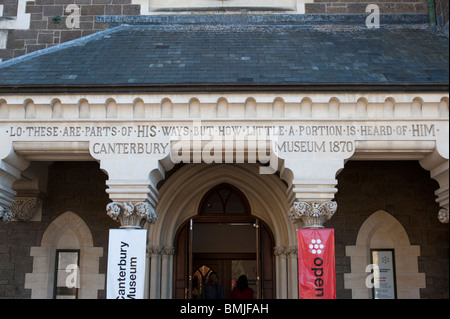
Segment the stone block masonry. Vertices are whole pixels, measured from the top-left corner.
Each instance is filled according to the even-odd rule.
[[[334,14],[364,14],[368,4],[374,4],[378,5],[382,14],[427,14],[428,12],[427,0],[314,0],[314,3],[305,3],[305,12],[310,13],[323,14],[321,13]]]
[[[140,5],[132,4],[132,0],[34,0],[34,2],[26,2],[25,14],[29,15],[29,28],[25,30],[3,30],[3,39],[0,43],[4,44],[0,48],[0,61],[3,61],[68,41],[88,35],[101,30],[107,29],[107,23],[95,23],[95,17],[101,15],[140,15]],[[0,31],[2,31],[1,22],[7,19],[17,19],[17,0],[4,0],[3,9],[3,17],[0,17]],[[68,8],[69,5],[77,5],[80,10],[80,14],[79,27],[67,28],[66,21],[70,15],[76,13]]]

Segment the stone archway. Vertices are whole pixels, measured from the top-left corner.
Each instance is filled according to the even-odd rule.
[[[72,212],[65,212],[58,217],[48,226],[43,235],[40,246],[35,247],[31,247],[30,255],[33,257],[33,273],[26,273],[25,284],[25,288],[32,290],[31,299],[53,299],[53,292],[55,268],[55,255],[57,249],[78,249],[80,252],[80,286],[78,296],[81,299],[96,299],[98,291],[104,289],[105,281],[105,275],[98,272],[99,266],[99,258],[103,256],[103,248],[93,246],[93,239],[89,229],[85,222],[76,214]]]
[[[297,298],[297,279],[296,238],[295,227],[288,218],[289,205],[286,199],[287,187],[277,175],[259,175],[259,166],[255,164],[189,164],[183,166],[170,176],[160,189],[160,199],[157,209],[159,213],[158,221],[152,227],[149,237],[151,257],[151,263],[150,298],[172,298],[173,293],[172,288],[174,243],[177,231],[187,219],[197,215],[199,205],[204,195],[213,187],[221,183],[228,183],[238,188],[247,197],[253,215],[265,222],[272,232],[274,239],[274,254],[276,273],[277,290],[275,294],[276,298]]]
[[[372,297],[372,290],[365,286],[366,278],[370,274],[366,272],[366,266],[370,264],[370,248],[383,249],[387,248],[395,250],[396,262],[397,299],[413,299],[420,298],[420,288],[425,288],[425,274],[419,273],[417,256],[420,256],[420,246],[415,245],[411,245],[407,233],[399,221],[390,214],[384,211],[380,210],[371,215],[362,225],[357,235],[356,246],[346,246],[346,255],[350,257],[351,261],[351,268],[352,272],[344,275],[346,289],[352,289],[352,299],[364,299]]]

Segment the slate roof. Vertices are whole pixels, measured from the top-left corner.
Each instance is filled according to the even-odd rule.
[[[219,25],[204,23],[200,24],[180,24],[122,25],[76,40],[0,63],[0,88],[3,92],[23,88],[84,88],[132,88],[161,89],[166,88],[254,87],[343,87],[364,88],[385,87],[410,87],[417,88],[435,86],[448,90],[449,74],[449,46],[448,37],[425,26],[384,26],[376,30],[358,26],[326,25],[307,26],[295,24],[260,25],[244,24]]]

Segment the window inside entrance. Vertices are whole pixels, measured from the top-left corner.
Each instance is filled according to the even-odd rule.
[[[200,215],[245,215],[249,214],[249,206],[244,196],[238,189],[227,183],[223,183],[213,188],[205,195],[200,208]]]

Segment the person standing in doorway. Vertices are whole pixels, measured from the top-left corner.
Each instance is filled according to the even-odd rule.
[[[233,288],[232,293],[231,295],[232,299],[253,299],[254,292],[253,289],[248,286],[248,280],[246,276],[245,275],[241,275],[238,279],[238,280],[235,287]]]
[[[218,276],[216,272],[212,272],[208,277],[206,284],[202,291],[202,299],[223,299],[224,297],[223,288],[220,284],[220,281]]]

